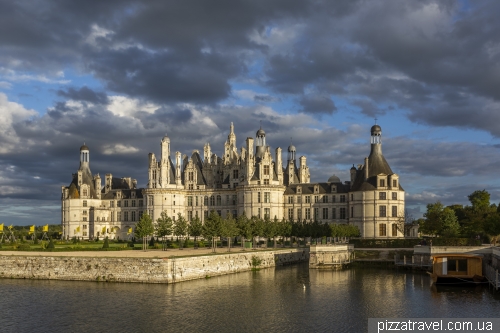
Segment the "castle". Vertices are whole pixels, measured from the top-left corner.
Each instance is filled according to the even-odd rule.
[[[364,163],[350,169],[350,180],[343,183],[334,175],[323,183],[311,183],[309,168],[303,155],[296,161],[296,149],[292,144],[288,148],[287,161],[283,167],[281,148],[276,148],[273,155],[270,148],[266,143],[266,133],[262,128],[257,131],[255,139],[247,137],[245,146],[238,151],[233,123],[224,146],[224,154],[221,158],[212,153],[209,143],[204,145],[203,160],[198,150],[193,150],[191,158],[176,151],[173,162],[171,158],[170,138],[166,136],[161,139],[161,155],[149,154],[147,188],[137,188],[137,180],[130,178],[118,178],[106,173],[103,187],[99,175],[92,175],[90,168],[90,150],[85,144],[80,148],[80,166],[70,185],[62,187],[62,213],[61,220],[64,238],[79,237],[85,239],[105,237],[125,239],[133,234],[136,223],[146,211],[155,222],[163,210],[174,219],[180,213],[190,221],[197,215],[203,222],[214,209],[222,218],[230,214],[237,216],[243,214],[273,219],[317,221],[331,223],[348,223],[358,226],[363,238],[400,238],[405,236],[398,225],[404,215],[405,195],[397,174],[393,173],[382,153],[381,127],[375,124],[371,129],[371,151]]]

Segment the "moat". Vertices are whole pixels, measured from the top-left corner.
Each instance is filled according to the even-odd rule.
[[[222,331],[255,332],[259,331],[286,332],[323,331],[340,332],[366,332],[368,317],[497,317],[500,312],[500,292],[495,293],[487,287],[457,287],[435,288],[427,275],[403,270],[377,268],[355,267],[344,270],[310,270],[306,263],[296,265],[245,272],[168,285],[38,280],[0,279],[0,292],[2,299],[0,306],[0,326],[2,332],[52,332],[56,331],[77,332],[100,331],[125,332]]]

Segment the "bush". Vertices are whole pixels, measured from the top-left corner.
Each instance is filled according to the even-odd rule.
[[[18,246],[18,250],[30,250],[31,248],[29,244],[21,244]]]
[[[47,249],[54,249],[55,247],[54,242],[52,240],[51,238],[47,246]]]
[[[127,246],[133,248],[134,246],[134,242],[130,241],[131,242],[128,242]]]
[[[103,247],[101,248],[105,249],[109,248],[109,241],[107,236],[104,241]]]
[[[95,242],[99,242],[99,237],[96,237],[95,240]]]
[[[150,241],[149,242],[149,247],[154,247],[155,244],[154,237],[151,237]]]
[[[34,245],[38,245],[39,243],[38,239],[35,235],[34,241]]]
[[[251,260],[252,260],[252,265],[255,269],[256,268],[261,265],[262,261],[262,259],[254,255]]]

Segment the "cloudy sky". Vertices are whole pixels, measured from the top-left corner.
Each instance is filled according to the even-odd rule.
[[[214,152],[220,155],[232,120],[235,126],[238,146],[243,146],[245,137],[254,136],[261,121],[270,146],[286,149],[292,136],[299,155],[307,156],[313,182],[325,181],[332,173],[347,181],[350,165],[362,163],[369,152],[369,131],[376,117],[383,130],[383,152],[393,170],[400,175],[408,206],[416,217],[422,214],[427,203],[439,200],[446,204],[467,204],[467,195],[478,189],[488,189],[495,204],[500,200],[498,169],[500,164],[500,1],[381,1],[377,0],[295,1],[182,0],[116,1],[0,0],[0,223],[25,224],[60,223],[60,188],[68,185],[79,164],[79,147],[85,142],[90,148],[91,172],[136,177],[141,187],[146,185],[148,152],[159,153],[161,136],[169,134],[173,150],[188,154],[209,141]]]

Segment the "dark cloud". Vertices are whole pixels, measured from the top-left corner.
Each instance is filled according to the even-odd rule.
[[[97,92],[85,86],[78,89],[72,88],[68,88],[65,90],[58,90],[56,95],[60,96],[65,97],[69,99],[88,102],[95,104],[108,104],[108,98],[105,92]]]
[[[268,95],[255,95],[254,97],[254,101],[258,102],[262,102],[267,103],[277,102],[281,101],[281,99],[277,97]]]
[[[332,99],[328,96],[316,95],[305,95],[298,101],[302,107],[301,111],[306,113],[317,114],[333,114],[333,112],[337,110],[337,108],[334,103]]]

